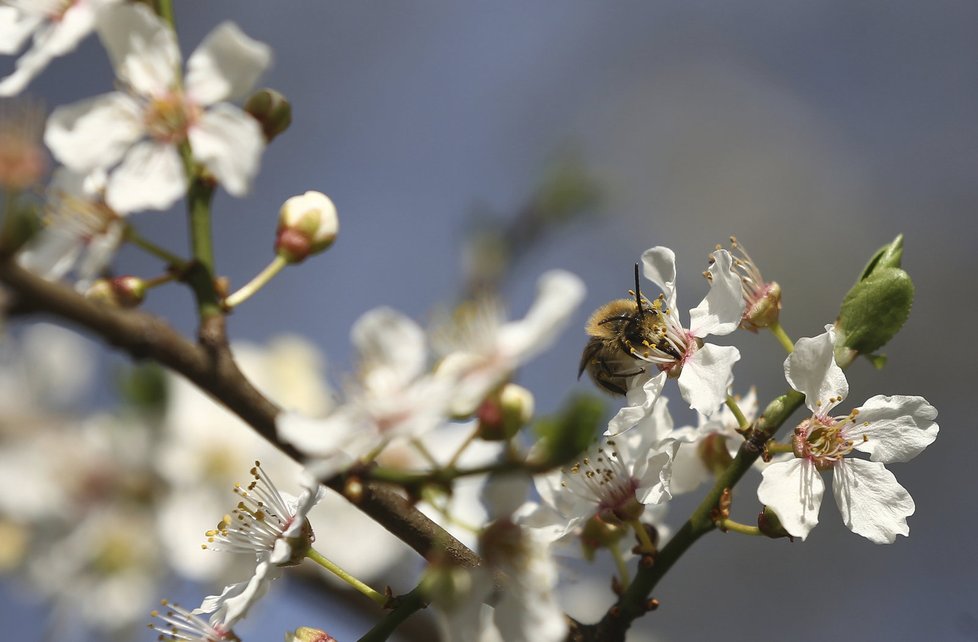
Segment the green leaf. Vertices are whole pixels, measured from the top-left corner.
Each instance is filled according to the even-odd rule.
[[[558,415],[541,419],[535,427],[539,440],[535,447],[534,465],[544,468],[555,468],[571,461],[590,446],[595,438],[604,415],[604,401],[592,395],[578,395],[571,398]]]

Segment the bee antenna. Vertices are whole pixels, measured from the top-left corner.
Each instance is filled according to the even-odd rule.
[[[642,299],[640,291],[639,270],[639,264],[636,262],[634,265],[635,293],[637,307],[639,314],[645,313],[642,306]]]

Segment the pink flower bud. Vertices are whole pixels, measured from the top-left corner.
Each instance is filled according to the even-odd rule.
[[[326,195],[315,191],[307,191],[302,195],[289,198],[281,207],[276,238],[275,251],[290,263],[299,263],[310,255],[324,251],[333,243],[338,232],[338,218],[335,206]]]

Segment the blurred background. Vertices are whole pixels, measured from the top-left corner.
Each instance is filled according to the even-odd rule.
[[[924,395],[939,410],[940,438],[913,462],[890,467],[917,503],[910,537],[879,547],[847,531],[827,497],[819,525],[804,544],[713,534],[701,540],[656,589],[661,608],[638,622],[632,640],[747,639],[788,635],[794,640],[857,639],[978,639],[978,549],[969,545],[978,522],[970,438],[978,350],[971,341],[978,300],[974,283],[978,153],[978,3],[957,1],[872,3],[844,1],[412,3],[176,1],[176,16],[185,57],[223,19],[274,47],[275,65],[262,81],[293,102],[294,126],[267,149],[251,197],[237,201],[220,192],[215,201],[218,270],[240,286],[270,260],[278,207],[288,197],[312,188],[329,194],[339,209],[342,231],[333,249],[285,272],[231,317],[228,327],[273,397],[325,411],[351,365],[349,327],[375,305],[391,305],[423,323],[464,290],[475,232],[503,228],[543,204],[562,214],[512,263],[500,289],[513,315],[523,316],[541,272],[558,267],[578,273],[588,285],[587,301],[557,345],[521,371],[520,382],[536,393],[538,413],[553,412],[571,392],[590,389],[575,379],[589,311],[631,288],[631,266],[648,246],[668,245],[678,254],[680,308],[693,308],[707,290],[701,275],[712,247],[735,233],[767,276],[784,288],[783,326],[794,339],[820,333],[873,251],[901,232],[906,236],[903,265],[918,287],[914,309],[904,329],[885,349],[890,364],[880,372],[862,360],[849,369],[849,409],[876,393]],[[195,499],[195,514],[69,513],[79,500],[44,484],[55,475],[72,474],[79,447],[53,432],[46,442],[33,422],[43,397],[45,429],[84,417],[84,441],[104,462],[85,476],[109,475],[141,498],[168,479],[195,475],[186,443],[198,450],[209,429],[218,453],[242,450],[243,461],[274,455],[243,431],[229,441],[229,419],[174,380],[164,409],[116,411],[118,382],[129,361],[85,343],[56,350],[57,330],[36,336],[17,321],[4,344],[0,483],[23,500],[17,516],[58,511],[97,535],[82,537],[74,526],[53,542],[24,541],[13,519],[3,523],[0,560],[11,571],[0,583],[0,621],[11,640],[150,640],[156,635],[142,627],[160,596],[192,605],[211,588],[166,571],[185,562],[183,577],[206,574],[196,556],[201,533],[231,507],[232,493]],[[276,640],[299,625],[322,627],[344,642],[368,629],[370,612],[286,577],[238,631],[244,640]],[[72,55],[57,60],[28,89],[50,108],[110,90],[113,72],[94,37]],[[137,544],[138,576],[110,589],[88,589],[64,560],[107,533]],[[756,385],[763,403],[784,390],[783,352],[771,336],[739,332],[726,339],[741,349],[734,390]],[[565,601],[581,619],[597,618],[611,601],[606,559],[595,568],[568,562]],[[362,573],[406,591],[419,560],[388,542],[384,558]],[[173,286],[153,291],[146,306],[191,333],[195,322],[189,292]],[[147,236],[184,251],[185,218],[177,211],[136,215],[132,222]],[[358,525],[333,527],[329,517],[349,514],[340,501],[317,530],[320,551],[338,556]],[[159,262],[126,249],[116,263],[120,272],[153,275]],[[125,427],[128,420],[165,426],[175,437],[162,444]],[[122,454],[143,453],[159,470],[117,471]],[[681,524],[702,493],[671,502],[667,522]],[[740,510],[755,512],[756,475],[742,483]],[[172,539],[149,533],[186,530],[186,557]],[[677,409],[677,424],[694,420]],[[181,490],[170,481],[166,500]]]

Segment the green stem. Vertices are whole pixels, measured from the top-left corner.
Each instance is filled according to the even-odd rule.
[[[734,415],[741,429],[745,429],[749,427],[750,423],[745,416],[739,407],[736,400],[733,396],[728,395],[725,401],[725,403],[730,410]]]
[[[772,453],[776,454],[783,453],[791,453],[795,450],[791,444],[776,442],[771,441],[766,444],[766,449],[768,453]]]
[[[281,255],[276,255],[274,259],[257,275],[247,284],[226,298],[224,302],[226,308],[233,308],[242,303],[256,293],[276,276],[282,269],[288,265],[288,261]]]
[[[172,3],[172,0],[156,0],[155,4],[156,6],[156,12],[164,21],[168,23],[171,28],[176,32],[175,20]]]
[[[358,591],[378,604],[382,606],[387,603],[388,599],[385,595],[378,592],[350,574],[331,561],[314,549],[310,548],[307,557],[335,575]]]
[[[476,427],[466,438],[450,459],[446,467],[449,468],[454,468],[463,453],[473,442],[477,437],[479,433],[478,427]]]
[[[633,529],[640,544],[640,551],[644,553],[654,553],[656,550],[656,546],[651,540],[644,526],[640,520],[636,518],[630,521],[629,523]]]
[[[177,269],[182,272],[187,269],[188,265],[187,261],[166,249],[159,246],[139,234],[132,225],[126,225],[125,239],[129,242]]]
[[[772,436],[788,418],[804,402],[804,395],[793,390],[776,399],[767,407],[756,425],[756,434],[744,442],[733,461],[717,478],[713,487],[686,522],[667,544],[659,552],[652,567],[640,567],[636,577],[619,599],[615,618],[620,622],[630,622],[645,613],[647,597],[662,578],[681,557],[700,537],[716,528],[713,513],[725,489],[732,489],[749,469],[762,452],[764,441]]]
[[[182,156],[189,185],[187,196],[190,238],[191,246],[196,268],[189,271],[185,279],[194,291],[198,309],[198,314],[201,320],[222,315],[222,310],[214,283],[214,262],[211,223],[211,204],[214,188],[200,176],[199,169],[193,159],[189,143],[185,142],[180,145],[180,151]]]
[[[721,530],[753,536],[761,536],[762,534],[758,527],[739,523],[729,519],[720,520],[718,525]]]
[[[776,322],[769,326],[769,330],[773,333],[786,352],[790,354],[793,352],[794,344],[784,330],[780,323]]]
[[[609,551],[616,566],[622,588],[629,586],[630,578],[627,565],[622,553],[618,541],[608,546]]]
[[[395,599],[395,605],[393,610],[368,632],[357,641],[359,642],[381,642],[388,639],[400,624],[413,614],[427,605],[419,585],[409,593]]]

